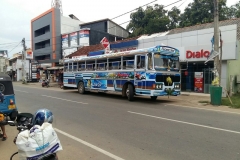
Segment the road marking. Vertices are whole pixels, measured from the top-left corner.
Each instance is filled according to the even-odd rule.
[[[220,112],[234,114],[240,114],[240,113],[227,111],[224,111],[212,109],[202,108],[196,107],[186,106],[171,104],[164,104],[167,106],[176,106],[180,107],[189,108],[203,110],[207,110],[211,111]]]
[[[85,141],[78,138],[67,133],[56,128],[53,129],[60,133],[72,139],[85,145],[93,149],[106,155],[116,160],[125,160],[115,155],[100,148]]]
[[[129,113],[145,116],[154,118],[170,121],[180,123],[191,125],[200,127],[212,129],[217,130],[228,132],[233,133],[240,134],[240,132],[236,131],[230,130],[219,128],[207,126],[193,123],[183,121],[179,121],[177,120],[171,119],[160,117],[155,116],[151,115],[147,115],[147,114],[140,113],[129,111],[128,111]]]
[[[87,103],[81,102],[69,100],[56,97],[55,97],[44,95],[41,96],[52,98],[55,99],[64,100],[62,101],[67,101],[75,103],[85,104],[89,104]]]
[[[13,90],[16,91],[25,93],[29,93],[30,92],[18,90]]]

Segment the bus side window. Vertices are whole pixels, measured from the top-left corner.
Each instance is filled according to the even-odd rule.
[[[85,63],[82,63],[82,61],[79,65],[79,69],[77,70],[81,71],[84,71],[85,69]]]
[[[123,69],[133,69],[134,67],[135,56],[123,56]]]
[[[74,63],[73,66],[73,71],[77,71],[77,63]]]
[[[72,72],[72,64],[73,63],[69,64],[69,66],[68,71]]]
[[[139,55],[137,57],[137,67],[135,68],[140,69],[144,69],[145,67],[145,56]]]
[[[68,70],[68,64],[65,64],[64,67],[64,71],[67,72]]]

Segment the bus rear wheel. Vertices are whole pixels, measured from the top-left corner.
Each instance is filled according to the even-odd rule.
[[[157,96],[151,96],[151,100],[154,100],[154,102],[157,98]]]
[[[128,84],[128,86],[126,90],[126,95],[129,101],[133,101],[134,99],[134,89],[132,84]]]
[[[78,91],[80,94],[84,94],[85,93],[85,89],[84,84],[83,82],[79,82],[78,85]]]

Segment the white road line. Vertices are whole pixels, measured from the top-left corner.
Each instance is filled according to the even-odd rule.
[[[30,92],[18,90],[13,90],[16,91],[25,93],[29,93]]]
[[[228,132],[233,133],[240,134],[240,132],[231,130],[224,129],[213,127],[202,125],[188,122],[180,121],[172,119],[165,118],[161,117],[154,116],[141,113],[134,112],[130,111],[128,111],[129,113],[145,116],[154,118],[170,121],[180,123],[191,125],[200,127],[212,129],[217,130]]]
[[[207,110],[211,111],[220,112],[234,114],[240,114],[240,113],[227,111],[224,111],[212,109],[202,108],[196,107],[186,106],[171,104],[164,104],[167,106],[174,106],[188,108],[196,109],[203,110]]]
[[[87,103],[81,102],[69,100],[56,97],[55,97],[44,95],[41,96],[52,98],[55,99],[64,100],[62,101],[67,101],[75,103],[85,104],[89,104]]]
[[[106,155],[116,160],[125,160],[115,155],[100,148],[85,141],[78,138],[67,133],[56,128],[54,128],[54,130],[72,139],[85,145],[93,149]]]

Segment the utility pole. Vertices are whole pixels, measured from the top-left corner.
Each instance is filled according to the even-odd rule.
[[[26,55],[26,51],[25,38],[23,38],[22,41],[23,48],[22,57],[22,83],[25,84],[26,82],[26,76],[25,69]]]
[[[218,53],[219,53],[219,11],[218,13],[219,9],[219,0],[213,0],[214,2],[214,51]],[[214,70],[217,71],[215,75],[214,74],[214,78],[219,77],[219,85],[221,85],[221,78],[220,80],[221,76],[221,71],[219,63],[219,56],[216,56],[214,59]]]

